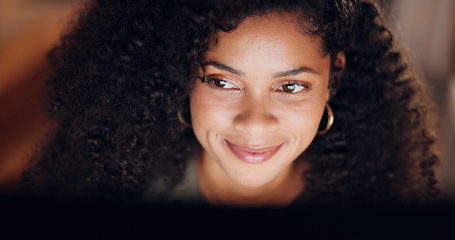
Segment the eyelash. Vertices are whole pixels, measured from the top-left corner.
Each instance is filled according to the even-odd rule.
[[[305,89],[310,90],[311,90],[311,85],[309,83],[296,81],[287,81],[289,82],[280,83],[279,91],[285,92],[287,94],[294,94],[299,93],[305,90]],[[285,87],[286,85],[290,85],[299,86],[303,88],[303,89],[299,91],[294,93],[292,92],[288,92],[283,89],[284,85]]]
[[[233,85],[230,81],[224,80],[222,78],[214,77],[209,77],[211,78],[206,78],[202,80],[202,83],[207,83],[211,85],[212,87],[217,88],[223,89],[225,90],[236,89],[240,89],[236,87],[234,83]],[[228,84],[233,86],[233,88],[227,88],[225,89],[221,87],[216,84],[217,81],[222,81],[227,83]],[[216,86],[213,86],[214,85]]]

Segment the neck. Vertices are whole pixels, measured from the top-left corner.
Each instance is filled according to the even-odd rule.
[[[265,185],[258,187],[253,187],[243,186],[233,181],[224,173],[222,169],[216,166],[200,157],[196,163],[198,179],[198,184],[201,191],[208,201],[213,206],[246,207],[284,207],[289,205],[303,191],[304,185],[302,178],[302,173],[307,168],[304,162],[297,161],[293,163],[274,179]]]

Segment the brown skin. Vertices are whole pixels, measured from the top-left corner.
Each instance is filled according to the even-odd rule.
[[[306,167],[303,161],[296,161],[303,151],[309,146],[316,134],[324,109],[325,104],[329,99],[330,56],[322,54],[321,39],[306,35],[295,25],[291,17],[276,14],[246,18],[233,32],[219,32],[217,44],[206,54],[204,63],[207,82],[196,81],[190,96],[190,104],[193,130],[203,149],[197,163],[198,179],[201,191],[212,205],[227,206],[287,206],[304,190],[304,183],[301,176]],[[249,148],[262,148],[279,145],[278,151],[262,163],[248,163],[238,158],[229,147],[230,143]],[[344,64],[344,56],[339,53],[340,61]]]

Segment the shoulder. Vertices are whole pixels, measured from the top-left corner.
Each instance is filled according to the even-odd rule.
[[[193,206],[204,205],[208,205],[207,201],[202,194],[198,186],[196,168],[195,164],[195,160],[192,158],[188,160],[185,172],[185,175],[182,181],[174,187],[169,187],[164,176],[159,177],[152,180],[145,192],[142,199],[148,203],[163,205],[189,205]]]

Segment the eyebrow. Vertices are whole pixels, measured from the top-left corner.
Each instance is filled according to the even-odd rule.
[[[233,74],[235,74],[239,76],[243,76],[244,74],[243,72],[232,68],[228,66],[218,62],[214,61],[210,61],[202,65],[206,66],[208,65],[213,66],[221,70],[227,71]]]
[[[294,69],[287,71],[278,73],[273,76],[276,78],[290,76],[297,75],[301,73],[309,73],[319,75],[320,73],[309,67],[299,67],[301,68]]]
[[[301,68],[293,69],[288,71],[280,72],[274,75],[275,78],[290,76],[297,75],[301,73],[309,73],[319,75],[320,73],[313,69],[309,67],[299,67]],[[234,69],[233,68],[221,63],[214,61],[210,61],[203,64],[205,66],[209,66],[207,65],[213,66],[221,70],[227,71],[234,74],[241,76],[245,75],[242,71]]]

